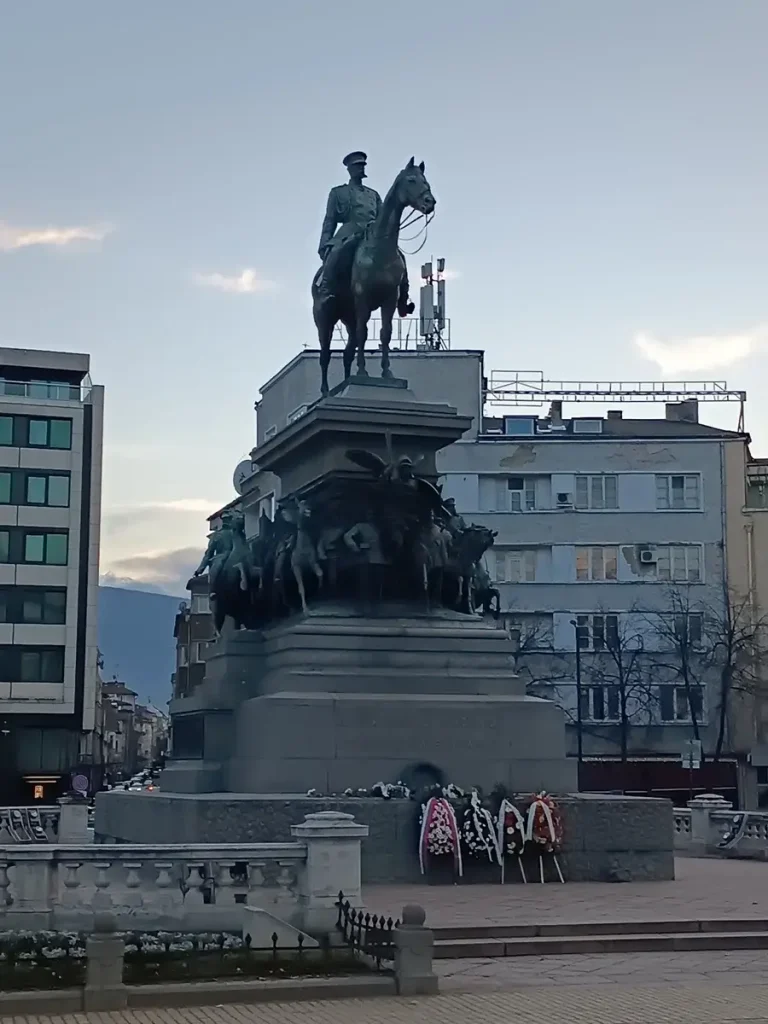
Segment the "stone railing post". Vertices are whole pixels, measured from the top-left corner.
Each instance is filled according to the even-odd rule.
[[[85,1012],[119,1010],[127,1007],[127,992],[123,980],[124,954],[124,941],[122,937],[115,934],[115,920],[113,914],[106,912],[97,912],[94,916],[94,932],[86,939],[86,980],[83,996],[83,1007]]]
[[[706,847],[720,839],[715,834],[710,815],[714,811],[726,811],[732,809],[732,804],[721,796],[717,794],[702,794],[690,800],[687,804],[691,811],[691,825],[690,838],[692,846],[703,851]]]
[[[58,827],[58,835],[56,841],[57,845],[84,845],[89,842],[88,821],[88,803],[84,798],[70,797],[62,797],[57,801],[60,807]]]
[[[49,930],[51,926],[55,894],[56,867],[53,857],[53,851],[43,845],[29,846],[20,844],[15,847],[6,847],[6,861],[14,868],[13,902],[10,908],[2,908],[10,911],[14,922],[13,926],[27,930]]]
[[[353,815],[335,811],[323,811],[306,815],[304,822],[291,828],[293,838],[307,845],[307,859],[299,878],[298,897],[300,916],[299,927],[313,935],[324,935],[333,931],[338,917],[337,901],[340,891],[353,907],[362,907],[361,880],[361,841],[369,835],[368,826],[357,823]]]
[[[407,905],[403,908],[401,922],[394,932],[395,954],[395,975],[397,994],[403,996],[434,994],[438,992],[438,978],[433,972],[434,934],[431,929],[425,927],[425,911],[420,905]]]

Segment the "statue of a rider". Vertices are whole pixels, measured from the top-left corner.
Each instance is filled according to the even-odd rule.
[[[381,197],[375,190],[362,183],[366,176],[367,154],[361,151],[354,151],[342,159],[349,175],[349,182],[332,188],[329,194],[321,232],[318,253],[323,263],[322,272],[319,282],[319,297],[322,309],[334,301],[350,272],[356,248],[379,213],[381,205]],[[408,283],[406,274],[400,290],[398,309],[400,317],[413,312],[413,304],[408,302]]]

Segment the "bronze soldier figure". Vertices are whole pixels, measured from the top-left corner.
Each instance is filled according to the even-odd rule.
[[[381,198],[375,190],[363,184],[366,173],[367,154],[356,150],[345,157],[343,163],[348,170],[350,181],[346,184],[332,188],[328,197],[326,212],[322,227],[318,253],[324,265],[320,285],[320,299],[324,306],[334,299],[343,272],[349,269],[356,246],[363,237],[368,226],[377,218],[381,205]]]

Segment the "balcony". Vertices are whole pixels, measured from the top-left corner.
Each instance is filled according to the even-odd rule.
[[[16,381],[0,378],[0,397],[15,397],[48,402],[51,401],[82,404],[87,401],[91,391],[90,377],[86,376],[81,383],[77,384],[59,381]]]

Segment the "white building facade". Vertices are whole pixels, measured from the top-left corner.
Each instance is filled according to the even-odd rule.
[[[93,729],[97,680],[97,613],[103,420],[103,388],[90,384],[88,355],[2,348],[0,352],[0,792],[6,803],[49,800],[69,785],[69,775],[78,768],[81,735]]]

